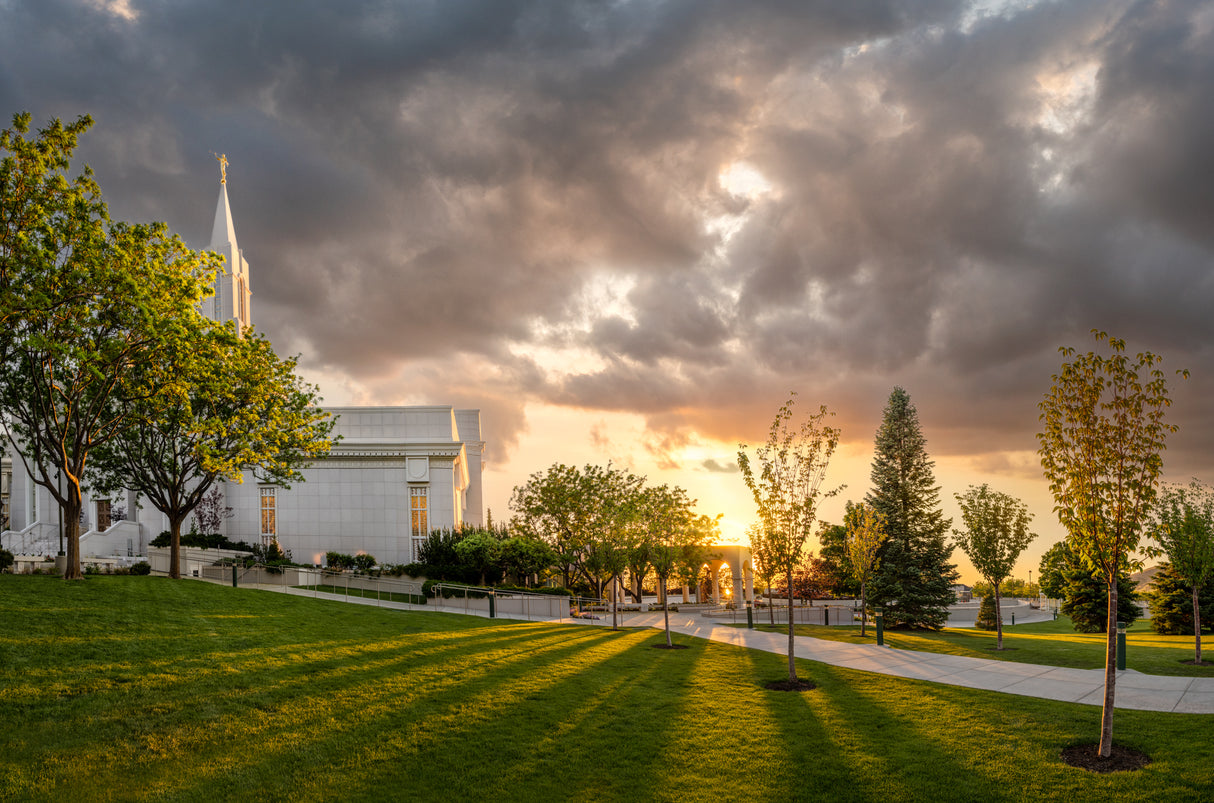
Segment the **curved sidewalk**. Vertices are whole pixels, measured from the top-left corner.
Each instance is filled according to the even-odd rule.
[[[1104,669],[1075,669],[879,647],[874,644],[857,645],[797,635],[795,639],[797,657],[851,669],[1038,698],[1094,705],[1103,705]],[[1116,708],[1168,712],[1214,714],[1214,677],[1204,678],[1148,675],[1131,670],[1118,672]],[[787,655],[787,634],[767,632],[718,623],[696,616],[677,614],[671,617],[671,632],[783,655]],[[332,594],[278,586],[245,586],[289,594],[394,609],[454,613],[488,616],[484,613]],[[620,626],[664,628],[662,612],[652,613],[630,613],[620,618]],[[611,618],[609,613],[598,620],[562,620],[558,622],[611,627]]]
[[[879,647],[874,644],[857,645],[797,635],[795,642],[796,656],[836,666],[946,684],[1068,702],[1103,705],[1104,669],[1075,669]],[[1214,677],[1204,678],[1149,675],[1131,670],[1117,672],[1116,708],[1186,713],[1214,714]],[[719,624],[687,615],[671,618],[671,632],[786,655],[788,635]],[[627,625],[663,628],[662,613],[630,616]]]

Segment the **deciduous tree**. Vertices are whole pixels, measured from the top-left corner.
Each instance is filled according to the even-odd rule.
[[[65,579],[81,578],[79,542],[81,490],[93,451],[124,431],[136,409],[130,402],[162,392],[134,381],[144,364],[161,362],[189,334],[185,324],[208,289],[219,257],[191,251],[162,224],[131,225],[112,222],[89,168],[70,180],[66,174],[79,135],[92,123],[86,116],[65,127],[57,119],[30,138],[30,115],[20,113],[0,136],[0,342],[0,416],[30,477],[49,492],[59,505],[67,549]]]
[[[1066,361],[1052,378],[1052,386],[1039,405],[1042,430],[1038,435],[1041,463],[1056,503],[1054,509],[1067,532],[1071,548],[1104,578],[1108,595],[1105,688],[1099,755],[1110,756],[1116,681],[1116,648],[1117,576],[1138,546],[1157,488],[1166,436],[1177,429],[1163,420],[1170,403],[1166,376],[1160,368],[1161,358],[1150,352],[1141,352],[1132,358],[1126,354],[1124,341],[1093,329],[1096,341],[1108,347],[1108,355],[1092,351],[1079,355],[1070,346],[1059,349]]]
[[[1002,650],[1001,584],[1011,573],[1021,552],[1037,535],[1028,531],[1031,515],[1022,501],[998,491],[991,490],[987,484],[970,487],[965,494],[954,494],[961,509],[965,531],[953,530],[955,542],[969,557],[976,570],[991,584],[994,600],[997,638],[996,649]]]
[[[333,421],[318,405],[317,389],[302,381],[295,372],[296,360],[278,358],[268,340],[250,329],[239,336],[232,325],[213,322],[193,312],[183,324],[190,336],[163,350],[161,358],[142,362],[135,374],[135,387],[147,389],[131,401],[126,424],[96,450],[92,471],[98,488],[106,492],[122,488],[137,491],[169,519],[171,538],[170,577],[178,578],[181,525],[220,479],[240,484],[247,469],[260,481],[286,486],[304,480],[300,469],[330,452]]]
[[[1200,591],[1214,572],[1214,492],[1194,479],[1187,488],[1175,486],[1165,489],[1155,508],[1150,534],[1157,545],[1148,548],[1147,553],[1155,556],[1166,555],[1173,573],[1184,579],[1191,588],[1192,624],[1195,637],[1195,663],[1202,664]]]
[[[865,636],[867,615],[867,586],[869,578],[879,567],[879,551],[886,538],[883,518],[878,512],[862,503],[853,504],[848,501],[845,511],[845,525],[847,553],[853,576],[860,585],[861,593],[862,626],[861,637]]]
[[[838,489],[824,491],[822,486],[829,463],[839,441],[840,430],[826,423],[831,414],[824,405],[803,419],[799,427],[792,423],[795,394],[776,412],[766,443],[755,450],[756,473],[745,444],[739,444],[738,463],[744,480],[751,491],[766,534],[771,540],[771,554],[774,564],[785,577],[789,591],[788,654],[789,681],[797,682],[792,604],[793,573],[801,561],[805,544],[814,527],[818,499],[836,494]]]
[[[746,532],[750,545],[753,570],[756,577],[760,580],[768,595],[769,622],[774,626],[774,607],[771,596],[774,581],[779,571],[777,556],[772,552],[773,544],[773,539],[769,536],[761,522],[754,522],[748,526]]]

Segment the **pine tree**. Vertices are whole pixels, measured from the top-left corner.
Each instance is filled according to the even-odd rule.
[[[983,597],[975,624],[976,629],[988,631],[994,631],[998,629],[998,624],[994,593],[988,593]]]
[[[934,463],[928,458],[916,411],[907,392],[896,386],[885,409],[883,421],[876,435],[875,452],[871,475],[873,486],[865,502],[884,517],[887,538],[878,555],[880,568],[870,582],[869,605],[883,608],[886,627],[940,629],[947,621],[947,608],[955,599],[950,587],[958,578],[955,565],[949,562],[952,550],[945,537],[952,521],[944,518],[933,473]]]

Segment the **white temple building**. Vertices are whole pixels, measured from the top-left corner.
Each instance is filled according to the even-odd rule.
[[[416,560],[418,544],[431,530],[483,524],[482,459],[484,451],[479,410],[437,406],[326,408],[337,418],[333,434],[341,436],[331,454],[302,471],[305,481],[288,488],[259,482],[246,470],[243,483],[221,483],[230,515],[221,528],[229,540],[263,544],[274,539],[298,562],[321,564],[327,551],[370,554],[381,563],[407,563]],[[0,442],[0,546],[18,555],[57,555],[60,550],[59,507],[48,491],[32,481],[11,444]],[[148,543],[168,527],[168,518],[129,492],[116,499],[96,497],[85,491],[80,525],[82,562],[109,557],[132,558],[147,554]],[[252,324],[250,269],[238,245],[226,185],[226,158],[220,156],[221,184],[209,249],[224,254],[226,270],[216,279],[215,298],[204,300],[201,312],[216,320],[235,320],[242,328]]]

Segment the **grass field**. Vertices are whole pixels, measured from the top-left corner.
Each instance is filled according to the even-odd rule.
[[[1054,621],[1004,627],[1004,650],[995,650],[996,633],[968,628],[946,628],[938,632],[885,630],[884,643],[895,648],[1075,668],[1104,668],[1106,637],[1104,633],[1086,634],[1076,633],[1068,617],[1060,617]],[[1128,628],[1126,640],[1126,668],[1149,674],[1203,677],[1214,677],[1214,665],[1195,666],[1190,663],[1196,655],[1193,636],[1162,636],[1152,632],[1148,621],[1142,620]],[[825,627],[813,625],[795,625],[795,632],[799,635],[850,643],[875,643],[875,629],[870,625],[864,638],[860,637],[860,627]],[[1207,635],[1203,639],[1203,659],[1214,659],[1214,639]],[[787,625],[755,624],[758,629],[776,632],[787,632]]]
[[[802,661],[798,671],[820,685],[806,693],[768,692],[762,684],[785,675],[785,657],[687,638],[687,650],[659,650],[661,631],[505,622],[425,612],[405,612],[154,577],[100,577],[70,584],[51,577],[0,576],[0,800],[767,800],[1119,800],[1209,800],[1214,794],[1214,730],[1210,716],[1118,711],[1115,740],[1148,753],[1153,762],[1140,772],[1098,776],[1063,765],[1058,754],[1066,746],[1096,740],[1100,709],[874,675]]]

